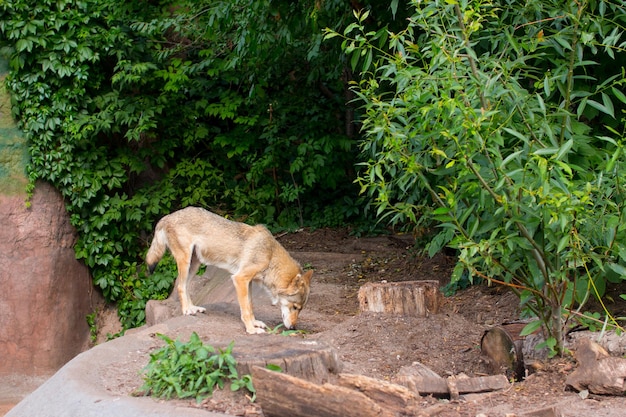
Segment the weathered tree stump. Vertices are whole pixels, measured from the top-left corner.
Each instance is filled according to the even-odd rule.
[[[233,354],[237,362],[237,370],[240,375],[251,374],[252,369],[256,366],[265,368],[269,364],[280,367],[283,373],[317,383],[322,383],[328,381],[332,374],[336,374],[340,371],[341,365],[336,353],[331,347],[319,342],[291,337],[278,336],[274,337],[264,337],[261,344],[258,338],[248,337],[237,340]]]
[[[388,282],[378,283],[366,283],[359,290],[358,297],[361,311],[365,311],[404,315],[421,317],[425,317],[430,313],[437,313],[439,308],[440,300],[439,281],[426,280],[424,281]]]
[[[518,381],[525,379],[526,369],[531,367],[533,361],[547,359],[547,352],[546,348],[538,350],[537,345],[545,340],[539,331],[526,336],[521,336],[521,332],[528,323],[523,321],[519,322],[512,322],[503,324],[485,331],[481,340],[481,352],[486,359],[492,373],[497,374],[502,372]]]
[[[522,347],[523,341],[520,337],[514,338],[514,335],[519,335],[519,332],[510,333],[500,327],[495,327],[485,332],[481,340],[481,353],[486,359],[492,373],[504,373],[520,381],[525,377],[525,371]]]

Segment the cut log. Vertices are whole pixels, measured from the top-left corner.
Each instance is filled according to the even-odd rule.
[[[403,366],[397,373],[397,377],[406,376],[410,376],[432,378],[441,378],[438,374],[431,369],[419,362],[413,362],[412,364],[407,366]]]
[[[425,317],[430,313],[437,313],[439,308],[440,300],[439,281],[426,280],[424,281],[390,282],[378,283],[366,283],[359,289],[358,296],[361,311],[365,311],[421,317]]]
[[[586,389],[590,392],[595,394],[612,395],[624,395],[626,392],[626,359],[610,356],[602,346],[587,339],[581,339],[576,346],[575,357],[578,363],[577,369],[569,375],[566,380],[566,386],[579,391]]]
[[[526,375],[526,369],[532,371],[534,362],[545,360],[548,356],[548,352],[547,348],[537,349],[537,346],[545,340],[539,329],[531,334],[522,337],[521,333],[528,323],[525,321],[516,321],[502,324],[486,331],[481,340],[481,352],[490,367],[493,374],[505,373],[509,377],[517,381],[523,380]]]
[[[493,374],[504,373],[518,381],[524,380],[525,372],[524,361],[522,347],[523,342],[520,338],[514,339],[512,335],[516,334],[519,335],[519,331],[510,333],[502,327],[495,327],[485,332],[481,340],[481,353],[485,358]]]
[[[339,374],[338,383],[341,386],[357,390],[376,402],[376,403],[397,415],[415,415],[418,409],[419,394],[415,393],[404,386],[373,378],[361,375],[345,374]]]
[[[259,339],[250,337],[239,340],[236,345],[233,355],[237,361],[237,369],[240,375],[250,374],[254,366],[265,367],[269,364],[278,366],[284,373],[310,381],[318,383],[327,382],[332,374],[337,374],[341,368],[341,364],[337,354],[331,347],[320,342],[281,336],[263,338],[263,343],[259,343]]]
[[[397,382],[407,387],[414,392],[418,392],[422,395],[431,395],[439,397],[445,397],[456,396],[460,394],[478,393],[495,391],[504,389],[509,387],[510,383],[505,375],[497,375],[481,377],[462,378],[458,377],[453,377],[447,379],[437,376],[425,376],[403,375],[397,377]]]
[[[564,417],[564,415],[561,411],[559,407],[555,406],[546,407],[521,414],[520,417]]]
[[[252,376],[257,395],[257,400],[266,417],[308,417],[312,416],[321,417],[397,417],[394,413],[382,407],[362,393],[348,388],[328,384],[318,385],[302,379],[254,366],[252,370]]]

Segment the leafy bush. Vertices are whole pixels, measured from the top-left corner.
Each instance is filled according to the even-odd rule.
[[[352,111],[344,105],[344,65],[339,48],[322,44],[320,27],[339,24],[351,6],[339,0],[298,4],[268,1],[146,1],[10,0],[0,3],[0,42],[3,56],[9,57],[10,73],[6,81],[13,98],[12,111],[30,144],[30,192],[38,179],[52,183],[63,194],[71,220],[79,235],[75,248],[77,257],[86,263],[108,302],[118,303],[124,329],[142,324],[146,299],[166,297],[172,284],[175,270],[162,268],[154,276],[146,277],[143,258],[153,226],[160,216],[184,206],[198,205],[229,213],[235,218],[287,228],[305,225],[337,225],[363,217],[363,203],[353,182],[357,140],[350,132]]]
[[[233,392],[245,387],[253,395],[255,392],[250,375],[239,377],[236,367],[236,361],[232,355],[234,341],[226,348],[217,350],[212,346],[203,344],[197,333],[193,332],[188,343],[176,341],[162,334],[157,335],[167,344],[150,354],[150,361],[144,369],[144,384],[139,390],[143,394],[169,399],[173,396],[180,398],[195,398],[198,403],[204,398],[211,396],[216,388],[223,389],[226,383],[230,381],[230,387]]]
[[[523,306],[539,320],[528,325],[527,333],[543,324],[548,335],[547,344],[559,352],[569,320],[578,315],[591,294],[601,298],[607,282],[621,282],[626,272],[625,200],[626,158],[624,151],[624,93],[623,58],[613,52],[623,50],[624,5],[604,2],[542,1],[516,2],[412,1],[415,11],[404,31],[366,30],[367,12],[356,14],[357,19],[341,33],[329,30],[326,38],[341,37],[354,67],[362,69],[362,81],[353,89],[364,105],[363,131],[367,134],[361,149],[368,157],[359,180],[362,191],[374,200],[379,214],[392,222],[435,225],[439,232],[428,246],[431,255],[447,245],[458,249],[460,261],[453,274],[454,283],[469,269],[470,275],[509,286],[519,295]]]

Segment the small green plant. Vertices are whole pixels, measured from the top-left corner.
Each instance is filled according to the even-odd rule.
[[[144,384],[139,390],[140,394],[169,399],[173,396],[180,398],[195,398],[197,402],[212,395],[216,387],[220,389],[224,388],[226,382],[230,381],[230,387],[233,392],[245,387],[252,394],[251,401],[255,400],[255,392],[250,375],[245,375],[240,378],[236,368],[236,361],[232,354],[234,342],[230,343],[225,349],[216,349],[212,346],[204,344],[197,333],[193,332],[188,343],[172,339],[165,335],[158,333],[158,337],[165,341],[166,345],[154,351],[150,356],[150,361],[144,369]]]
[[[97,336],[98,332],[97,323],[96,321],[97,311],[94,311],[93,313],[86,315],[86,320],[88,325],[90,329],[90,341],[95,344],[97,340]]]
[[[269,334],[279,334],[283,336],[302,335],[308,333],[304,330],[280,330],[280,329],[285,326],[281,323],[276,326],[277,327],[272,328],[268,328],[266,332]]]
[[[278,365],[269,363],[267,364],[266,365],[266,369],[276,372],[282,372],[282,368]]]

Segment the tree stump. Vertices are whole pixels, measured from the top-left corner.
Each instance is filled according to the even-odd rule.
[[[427,280],[423,281],[388,282],[378,283],[366,283],[359,290],[358,297],[361,311],[367,311],[421,317],[425,317],[430,313],[437,313],[439,308],[440,300],[439,282],[432,280]]]
[[[504,373],[520,382],[524,377],[525,371],[522,347],[523,341],[517,337],[516,341],[513,336],[503,328],[495,327],[485,332],[481,340],[481,353],[486,359],[492,373]]]
[[[331,374],[336,374],[340,371],[341,365],[336,352],[330,347],[320,342],[284,336],[276,336],[272,337],[263,337],[262,342],[257,337],[247,337],[236,340],[233,355],[237,361],[237,370],[240,375],[251,374],[252,368],[256,366],[265,368],[269,364],[280,367],[283,373],[317,383],[323,383],[330,379]]]
[[[519,322],[502,323],[504,324],[485,331],[481,340],[481,353],[486,358],[493,374],[504,373],[518,381],[524,380],[527,366],[534,361],[547,358],[547,349],[537,350],[536,346],[545,340],[540,332],[536,331],[532,334],[525,336],[521,336],[520,333],[528,323],[523,321]]]

